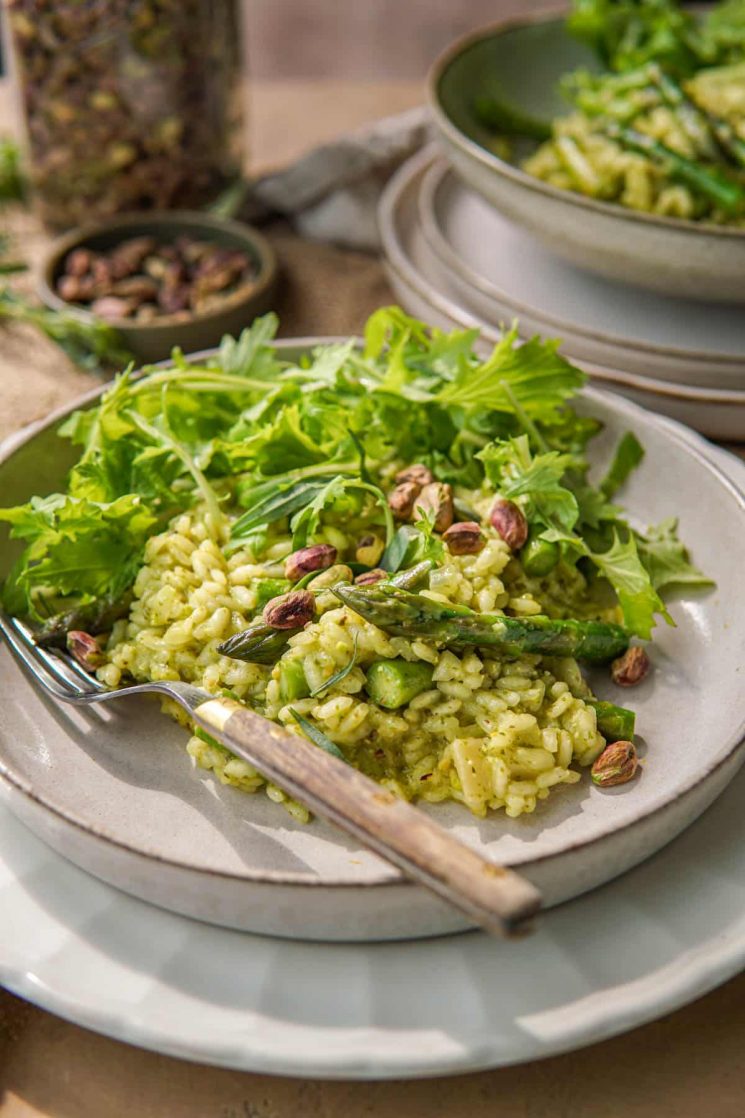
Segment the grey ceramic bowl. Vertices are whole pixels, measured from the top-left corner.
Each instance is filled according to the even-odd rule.
[[[252,227],[236,221],[194,211],[158,211],[125,215],[72,230],[54,242],[43,261],[38,288],[42,301],[53,310],[73,311],[89,321],[94,317],[90,311],[65,301],[56,292],[56,282],[61,274],[64,260],[72,250],[79,247],[106,250],[131,237],[152,235],[165,244],[184,234],[223,246],[242,249],[254,261],[256,269],[253,281],[229,295],[210,311],[192,316],[186,321],[175,320],[169,316],[160,316],[153,322],[145,323],[124,319],[112,323],[122,336],[128,349],[143,362],[155,362],[169,357],[174,345],[189,353],[217,345],[225,334],[236,335],[258,315],[271,309],[277,280],[276,254],[268,241]]]
[[[508,103],[538,118],[549,119],[570,111],[557,89],[560,77],[579,66],[597,70],[597,62],[589,50],[570,36],[562,19],[554,15],[531,20],[499,23],[457,41],[434,63],[429,80],[429,102],[440,140],[456,172],[502,213],[528,230],[558,255],[579,266],[608,277],[677,296],[745,304],[745,229],[734,229],[641,213],[615,204],[594,200],[540,181],[488,150],[494,137],[479,124],[471,110],[475,95],[492,89]],[[521,159],[528,147],[516,152]]]
[[[71,861],[125,891],[167,908],[218,924],[289,938],[338,940],[393,939],[445,933],[463,928],[464,920],[443,902],[319,819],[304,827],[266,797],[219,785],[206,772],[192,768],[185,753],[186,731],[160,713],[155,701],[129,699],[100,713],[57,706],[38,693],[0,646],[0,796],[25,824]],[[683,830],[721,793],[745,759],[745,703],[741,683],[745,652],[745,609],[738,558],[745,548],[745,497],[706,455],[715,453],[698,436],[610,394],[587,389],[577,404],[605,422],[591,458],[602,471],[620,434],[633,429],[646,447],[646,459],[623,493],[623,500],[642,525],[679,514],[683,538],[692,542],[696,561],[718,582],[715,590],[691,594],[670,604],[678,627],[661,626],[654,636],[655,671],[626,701],[637,710],[644,758],[641,779],[620,788],[598,789],[587,778],[540,805],[535,814],[512,821],[500,812],[480,821],[454,802],[423,807],[443,825],[499,863],[515,865],[541,889],[547,907],[588,891],[644,860]],[[76,455],[69,443],[56,437],[57,425],[75,407],[91,406],[101,394],[99,388],[0,447],[0,493],[5,504],[57,490]],[[297,360],[322,338],[279,342],[283,358]],[[8,568],[17,545],[7,543],[7,528],[0,524],[0,577]],[[601,697],[619,701],[613,687],[600,676],[595,683]]]

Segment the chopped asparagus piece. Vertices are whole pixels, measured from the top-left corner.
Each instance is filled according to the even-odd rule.
[[[530,537],[519,555],[524,570],[530,577],[543,577],[556,567],[560,557],[559,545],[554,541],[544,540],[539,537]]]
[[[380,706],[390,710],[398,709],[416,696],[430,687],[432,682],[433,666],[420,661],[410,662],[400,659],[375,661],[367,671],[367,693],[371,700]]]
[[[279,668],[280,674],[279,681],[280,697],[283,705],[309,696],[310,690],[305,674],[302,662],[297,659],[288,659],[281,662]]]
[[[597,722],[598,730],[608,743],[623,740],[632,741],[635,727],[635,712],[604,701],[592,701],[588,704],[595,709],[597,716]]]

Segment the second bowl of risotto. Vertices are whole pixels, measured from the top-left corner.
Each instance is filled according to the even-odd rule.
[[[727,54],[716,46],[709,31],[697,50],[707,58],[672,59],[642,38],[630,59],[607,43],[589,45],[576,19],[584,6],[576,4],[573,19],[554,16],[500,23],[459,40],[435,63],[430,78],[430,104],[441,143],[457,173],[501,212],[524,227],[560,256],[598,274],[677,296],[739,303],[745,301],[745,145],[738,115],[745,104],[745,64],[736,62],[745,45],[728,38]],[[695,18],[669,3],[669,20]]]

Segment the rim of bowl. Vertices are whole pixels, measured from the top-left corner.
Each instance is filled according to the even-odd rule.
[[[444,315],[458,328],[476,328],[492,345],[498,341],[498,328],[490,326],[429,284],[409,258],[402,245],[397,231],[397,209],[404,191],[412,189],[418,178],[422,178],[431,154],[426,150],[419,153],[403,164],[387,184],[379,203],[378,220],[384,252],[386,267],[435,311]],[[705,388],[687,386],[619,371],[581,358],[572,358],[572,362],[603,384],[620,385],[651,396],[661,396],[689,403],[745,407],[745,390]]]
[[[685,359],[731,367],[743,372],[745,389],[745,359],[725,352],[691,350],[662,345],[637,338],[626,338],[614,333],[606,333],[574,323],[513,296],[492,281],[480,275],[459,257],[445,236],[437,217],[437,201],[439,193],[449,175],[457,177],[456,173],[438,149],[434,149],[431,163],[423,173],[418,202],[420,223],[426,240],[442,264],[456,272],[464,282],[476,288],[489,298],[501,300],[518,313],[539,314],[551,329],[560,329],[606,345],[674,359]]]
[[[247,871],[238,873],[202,867],[162,855],[144,847],[137,847],[106,833],[105,829],[53,804],[0,762],[0,783],[4,783],[15,793],[81,832],[104,844],[177,869],[184,869],[214,878],[272,886],[285,885],[332,889],[367,889],[391,886],[415,888],[414,884],[399,871],[384,866],[379,877],[364,881],[340,877],[328,882],[283,871]],[[708,473],[713,474],[719,485],[729,492],[745,516],[745,494],[704,451],[707,443],[702,437],[683,425],[648,411],[636,403],[591,387],[583,389],[581,394],[610,404],[633,417],[640,414],[654,425],[659,425],[669,438],[685,448]],[[622,832],[626,832],[653,814],[667,810],[726,764],[745,743],[745,713],[734,735],[727,738],[722,755],[701,774],[656,808],[618,827],[610,828],[593,838],[573,843],[562,851],[514,864],[518,870],[527,866],[548,863],[564,854],[586,848]],[[91,404],[105,392],[112,382],[108,380],[57,409],[43,419],[29,425],[0,443],[0,465],[44,429],[57,423],[77,408]],[[348,340],[337,335],[280,339],[276,344],[280,350],[297,349]],[[217,349],[211,348],[185,355],[187,360],[196,361],[216,354]],[[162,360],[156,367],[170,364]]]
[[[714,236],[736,242],[745,240],[745,229],[675,218],[634,210],[616,203],[602,201],[551,185],[531,175],[491,152],[465,134],[453,121],[441,101],[439,91],[440,83],[445,73],[457,58],[476,43],[501,36],[508,32],[539,24],[555,22],[566,18],[566,8],[562,7],[518,17],[500,20],[459,37],[440,54],[429,69],[426,84],[428,104],[437,126],[450,142],[494,172],[525,188],[553,199],[581,209],[588,209],[617,220],[655,226],[682,235],[701,236]]]
[[[88,322],[103,322],[125,335],[131,330],[152,335],[196,324],[213,322],[244,304],[249,305],[270,291],[277,278],[278,268],[276,253],[267,238],[252,226],[232,219],[191,210],[153,210],[125,214],[74,228],[55,239],[44,254],[36,290],[44,304],[54,310],[74,314]],[[74,248],[86,246],[87,242],[101,234],[123,232],[122,240],[130,228],[151,225],[156,236],[157,230],[190,225],[195,231],[201,228],[207,233],[224,232],[251,249],[251,255],[257,266],[256,275],[249,281],[250,287],[233,292],[220,301],[218,305],[204,313],[190,313],[188,319],[175,319],[174,315],[160,316],[155,321],[146,322],[125,318],[113,320],[103,319],[84,306],[64,300],[54,291],[53,282],[61,262]]]

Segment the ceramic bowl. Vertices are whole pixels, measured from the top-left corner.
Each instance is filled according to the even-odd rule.
[[[244,251],[255,264],[255,275],[252,281],[242,286],[209,311],[194,315],[183,322],[164,315],[149,323],[125,319],[112,323],[123,338],[128,349],[144,363],[156,362],[167,358],[176,345],[187,353],[217,345],[225,334],[236,335],[258,315],[271,309],[277,281],[277,264],[273,248],[258,231],[240,222],[194,211],[159,211],[125,215],[70,231],[52,244],[43,261],[38,287],[41,300],[53,310],[75,313],[88,320],[95,318],[90,311],[65,301],[56,293],[56,285],[66,257],[75,248],[89,248],[100,251],[110,249],[127,239],[143,235],[153,235],[159,242],[168,243],[183,235]]]
[[[405,163],[390,181],[380,201],[378,217],[387,275],[398,301],[412,315],[447,330],[477,328],[480,332],[480,345],[486,350],[501,339],[501,329],[482,314],[485,308],[466,296],[466,288],[458,284],[455,274],[445,270],[431,249],[418,219],[423,183],[432,161],[431,151],[423,151]],[[581,358],[578,351],[573,355],[595,384],[625,396],[652,410],[677,420],[712,438],[735,442],[745,442],[745,389],[700,387],[662,378],[664,369],[652,377],[653,362],[647,362],[643,376]],[[502,321],[509,321],[517,313],[523,336],[532,332],[562,337],[557,325],[541,321],[524,306],[506,309]]]
[[[561,260],[462,182],[444,159],[434,160],[423,177],[418,195],[418,223],[433,259],[434,275],[441,287],[453,286],[460,300],[494,326],[518,319],[523,338],[535,333],[561,338],[564,355],[624,372],[696,388],[745,392],[745,320],[740,307],[730,304],[706,304],[664,296],[590,274]]]
[[[435,62],[429,77],[429,102],[439,137],[447,157],[458,174],[500,211],[527,230],[558,255],[595,273],[665,293],[699,299],[745,303],[745,231],[646,214],[558,188],[535,178],[488,150],[493,138],[476,120],[472,108],[474,97],[492,88],[508,103],[538,118],[549,119],[570,111],[557,90],[561,76],[580,66],[597,70],[597,62],[588,49],[570,36],[562,19],[555,16],[494,25],[457,41]],[[517,147],[520,158],[530,149]]]
[[[411,938],[463,929],[463,917],[331,826],[317,820],[306,826],[295,822],[266,796],[217,785],[210,774],[192,767],[185,752],[186,731],[160,713],[157,701],[131,698],[96,711],[61,706],[42,696],[0,647],[0,689],[4,700],[0,727],[0,786],[13,813],[59,852],[93,874],[145,900],[209,922],[292,938],[350,940]],[[644,756],[642,778],[621,788],[598,789],[587,778],[541,804],[535,814],[514,821],[499,813],[477,820],[455,802],[422,807],[446,827],[498,863],[515,865],[540,888],[548,907],[588,891],[646,859],[692,822],[723,790],[744,759],[745,703],[740,680],[745,656],[745,609],[738,558],[745,549],[745,497],[708,458],[706,444],[692,433],[610,394],[588,389],[577,407],[601,418],[605,427],[591,454],[596,468],[604,471],[620,434],[633,429],[646,448],[646,457],[622,498],[642,526],[678,514],[683,538],[694,545],[696,561],[717,581],[717,588],[670,602],[677,626],[657,629],[653,655],[657,670],[632,694]],[[94,404],[100,388],[0,448],[0,492],[8,505],[57,490],[75,451],[55,434],[59,423],[73,408]],[[321,339],[279,342],[284,357],[296,361]],[[0,577],[13,559],[14,549],[0,525]],[[619,700],[605,672],[592,680],[600,697]]]

